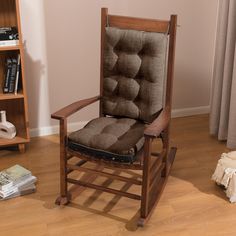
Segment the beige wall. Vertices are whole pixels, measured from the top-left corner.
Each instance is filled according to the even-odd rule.
[[[99,94],[99,87],[100,7],[108,7],[111,13],[153,18],[168,18],[171,13],[178,13],[180,27],[178,27],[176,61],[176,77],[174,91],[174,109],[180,109],[205,107],[209,106],[214,46],[218,0],[145,0],[95,0],[21,0],[22,27],[26,51],[26,76],[28,91],[30,118],[30,126],[35,129],[34,135],[39,127],[43,133],[51,132],[49,127],[55,124],[50,118],[50,113],[67,104],[79,99]],[[79,113],[80,121],[85,121],[97,115],[97,107],[95,105]],[[78,117],[74,117],[73,121],[77,121]],[[46,127],[44,132],[43,127]]]
[[[178,109],[207,106],[209,106],[213,62],[216,27],[218,0],[150,0],[146,1],[140,0],[127,0],[128,4],[128,8],[127,13],[136,16],[168,19],[171,14],[178,14],[178,23],[180,26],[177,30],[176,62],[175,67],[175,79],[173,101],[173,108]]]

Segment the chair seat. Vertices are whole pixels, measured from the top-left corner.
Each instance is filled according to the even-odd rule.
[[[126,118],[101,117],[92,120],[83,128],[77,131],[71,133],[68,138],[68,148],[81,153],[87,155],[102,159],[115,161],[120,162],[128,162],[133,163],[136,159],[137,154],[142,148],[144,144],[144,137],[143,133],[145,128],[145,123],[141,122],[134,119]]]

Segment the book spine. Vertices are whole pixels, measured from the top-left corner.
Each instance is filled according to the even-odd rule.
[[[12,185],[11,183],[6,185],[0,186],[0,191],[8,191],[11,187],[12,189],[13,183]]]
[[[17,61],[16,59],[12,59],[12,67],[10,75],[9,86],[8,85],[9,93],[13,93],[15,89],[15,84],[17,72]]]
[[[0,197],[4,198],[9,196],[17,192],[18,190],[18,188],[14,188],[8,191],[0,191]]]
[[[19,183],[15,184],[12,183],[14,182],[11,182],[8,184],[1,187],[4,187],[4,190],[3,188],[1,189],[0,187],[0,193],[4,194],[5,192],[5,194],[13,190],[17,189],[19,191],[23,190],[28,187],[33,185],[37,180],[38,179],[34,176],[29,176],[28,178],[24,179],[22,179]],[[2,182],[4,181],[6,182],[4,178],[2,181]]]
[[[3,197],[0,198],[0,202],[2,200],[6,200],[20,196],[22,196],[30,194],[36,192],[36,188],[34,186],[33,188],[20,191],[17,192],[13,194],[3,198]]]
[[[8,93],[9,91],[9,87],[10,77],[12,65],[12,61],[9,57],[7,60],[6,67],[6,73],[4,86],[3,91],[4,93]]]
[[[19,80],[20,70],[21,59],[20,54],[18,54],[17,65],[17,69],[16,78],[14,91],[15,95],[17,95],[18,89]]]

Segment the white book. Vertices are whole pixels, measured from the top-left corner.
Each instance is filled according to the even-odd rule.
[[[34,183],[32,185],[31,183],[26,185],[25,185],[19,188],[18,187],[18,192],[20,192],[34,187],[35,189],[36,187]]]
[[[29,176],[29,177],[21,182],[20,182],[15,185],[14,185],[8,189],[4,191],[1,190],[0,193],[0,197],[4,199],[14,194],[18,195],[22,194],[20,193],[26,189],[28,190],[30,187],[35,186],[34,184],[37,180],[38,179],[34,176]]]
[[[8,196],[3,198],[4,197],[0,197],[0,201],[2,200],[6,200],[20,196],[26,195],[32,193],[34,193],[36,190],[36,186],[33,184],[29,185],[28,185],[14,193]]]
[[[37,181],[37,178],[34,176],[29,176],[29,177],[20,182],[15,185],[12,186],[15,186],[19,189],[25,188],[23,187],[26,186],[33,184]]]
[[[6,176],[9,180],[13,181],[13,185],[17,185],[16,184],[21,182],[28,178],[30,175],[31,177],[31,172],[23,167],[19,165],[15,165],[11,167],[0,172],[2,174]]]
[[[14,188],[9,189],[11,190],[5,191],[0,191],[0,197],[5,198],[17,192],[18,192],[18,188],[16,187]]]
[[[29,176],[21,181],[22,182],[19,182],[8,188],[4,190],[0,190],[0,196],[2,193],[2,195],[6,194],[10,191],[14,191],[15,189],[20,190],[26,186],[34,184],[37,180],[38,179],[34,176],[30,176],[32,175]]]
[[[19,40],[3,40],[1,41],[0,39],[0,44],[1,48],[3,46],[15,46],[19,45]]]

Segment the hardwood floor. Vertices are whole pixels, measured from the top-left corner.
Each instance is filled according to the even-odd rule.
[[[215,185],[211,180],[211,176],[221,153],[227,150],[224,142],[219,142],[208,135],[208,116],[199,116],[174,119],[172,125],[172,142],[178,149],[172,172],[160,201],[147,225],[143,228],[136,228],[136,220],[140,202],[122,197],[89,189],[80,188],[74,191],[74,196],[80,193],[79,197],[75,198],[71,204],[65,207],[58,207],[53,203],[59,192],[59,148],[57,136],[50,136],[32,139],[25,155],[10,151],[0,150],[0,165],[1,169],[8,167],[17,163],[29,168],[38,178],[37,193],[0,203],[0,236],[6,236],[10,235],[29,236],[73,235],[77,236],[92,235],[100,236],[111,235],[146,235],[150,236],[155,235],[168,236],[172,235],[185,236],[231,236],[236,235],[236,205],[229,203],[222,189]],[[105,186],[110,186],[138,193],[139,188],[105,178],[99,178],[93,182],[100,182]],[[129,170],[125,175],[138,175]],[[93,176],[83,176],[83,178],[94,180]]]

